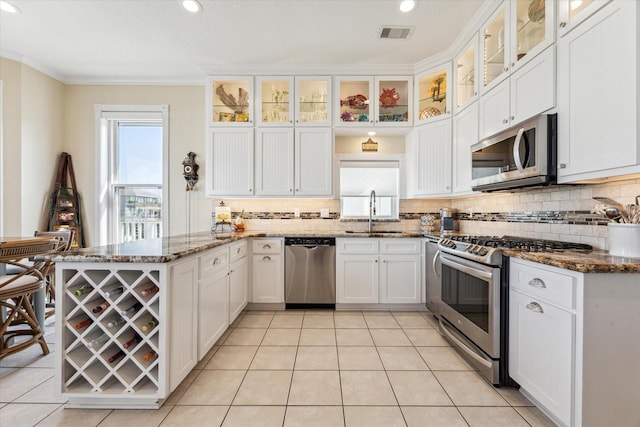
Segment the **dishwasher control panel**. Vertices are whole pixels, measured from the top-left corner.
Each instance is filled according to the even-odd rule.
[[[285,237],[285,246],[335,246],[335,238],[331,237]]]

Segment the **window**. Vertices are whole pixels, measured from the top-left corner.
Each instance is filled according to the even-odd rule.
[[[168,106],[115,106],[101,105],[96,108],[99,133],[99,162],[98,185],[100,198],[98,216],[98,236],[99,244],[112,244],[161,237],[167,233],[166,208],[167,179],[168,113]]]
[[[375,213],[371,212],[374,219],[399,219],[399,188],[400,174],[399,163],[395,161],[340,161],[340,184],[341,218],[369,218],[370,208],[375,208]]]

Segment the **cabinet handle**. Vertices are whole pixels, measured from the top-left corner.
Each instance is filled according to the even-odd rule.
[[[542,279],[538,278],[535,278],[531,280],[527,283],[531,286],[543,289],[545,289],[547,288],[545,283]]]
[[[512,121],[516,119],[515,118],[514,116],[510,116],[510,120]]]
[[[271,261],[271,258],[268,256],[264,256],[262,260],[265,261]]]
[[[507,124],[508,123],[508,119],[503,119],[502,122],[503,124]]]
[[[564,21],[563,21],[559,23],[559,27],[562,28],[566,27],[567,23]]]
[[[559,166],[559,168],[563,169],[567,167],[568,166],[564,163],[560,163]]]
[[[271,249],[271,246],[268,244],[264,244],[263,247],[263,249]]]
[[[505,67],[504,66],[503,71],[507,72],[509,69],[509,67]]]
[[[239,247],[236,251],[237,255],[238,254],[242,253],[242,249],[240,248]]]
[[[288,190],[291,192],[293,192],[293,189]]]
[[[252,192],[252,188],[249,188],[248,192],[249,190],[250,194]]]
[[[478,92],[476,91],[474,91],[474,96],[477,96]]]
[[[296,190],[296,192],[299,192],[300,191],[297,187]]]
[[[221,264],[221,260],[219,258],[215,258],[212,263],[212,265],[217,265]]]
[[[534,312],[539,313],[544,313],[543,309],[542,309],[541,305],[535,302],[532,302],[528,304],[527,303],[526,308]]]
[[[378,263],[378,260],[373,261],[376,263]]]

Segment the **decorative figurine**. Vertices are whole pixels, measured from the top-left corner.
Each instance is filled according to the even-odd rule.
[[[183,168],[183,175],[187,183],[186,187],[186,191],[190,191],[193,190],[195,185],[198,181],[198,176],[197,172],[200,166],[196,164],[194,159],[195,159],[196,154],[190,151],[182,162]]]

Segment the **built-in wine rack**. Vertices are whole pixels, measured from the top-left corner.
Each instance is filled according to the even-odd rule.
[[[63,287],[61,346],[63,353],[61,376],[62,393],[83,394],[101,393],[109,396],[156,395],[164,389],[161,383],[161,313],[161,276],[160,270],[96,268],[66,269],[61,272]]]

